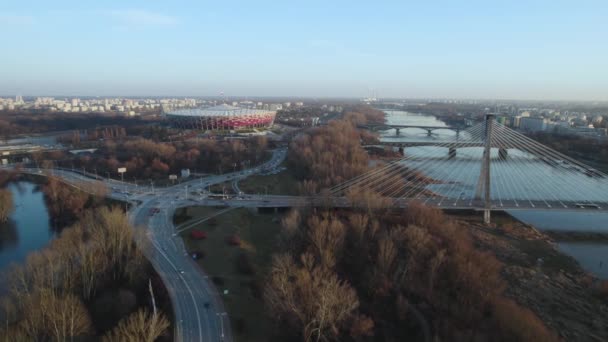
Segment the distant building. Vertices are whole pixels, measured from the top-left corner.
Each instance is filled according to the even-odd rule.
[[[523,117],[519,116],[514,116],[511,121],[511,127],[515,128],[519,128],[520,127],[521,119]]]
[[[520,120],[519,128],[524,131],[531,132],[543,131],[547,130],[548,119],[542,118],[522,117]]]

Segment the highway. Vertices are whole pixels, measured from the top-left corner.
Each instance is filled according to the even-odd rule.
[[[173,307],[175,319],[174,337],[176,341],[233,341],[229,318],[224,308],[220,295],[206,274],[187,253],[182,240],[175,232],[176,228],[173,224],[173,215],[176,209],[183,206],[200,205],[203,192],[211,185],[243,179],[247,177],[279,166],[285,158],[287,151],[284,147],[273,151],[271,159],[263,164],[246,170],[201,178],[164,188],[142,187],[114,180],[100,180],[109,190],[108,197],[119,200],[130,202],[129,219],[137,229],[145,229],[147,241],[138,241],[139,244],[146,244],[148,248],[142,248],[147,257],[162,279],[169,293]],[[65,169],[41,170],[33,168],[20,170],[25,173],[51,175],[62,178],[65,182],[86,191],[85,187],[87,183],[93,181],[91,177]]]
[[[243,207],[295,207],[312,205],[319,206],[348,207],[353,205],[344,197],[311,197],[268,195],[238,195],[223,199],[209,199],[205,192],[209,186],[226,182],[233,182],[278,167],[286,156],[286,149],[273,150],[272,158],[262,165],[246,170],[196,179],[165,188],[153,188],[137,186],[112,180],[103,182],[111,190],[108,196],[112,198],[130,202],[132,206],[129,212],[129,217],[134,226],[146,228],[146,235],[152,248],[144,249],[147,256],[167,287],[172,301],[175,317],[175,341],[232,341],[230,322],[223,306],[221,298],[208,276],[204,272],[187,254],[182,240],[176,233],[172,220],[175,210],[180,207],[197,205],[208,206]],[[491,202],[491,210],[572,210],[601,211],[608,209],[608,203],[579,203],[571,201],[521,200],[498,199]],[[484,203],[467,198],[446,198],[437,196],[419,199],[423,203],[445,209],[484,209]],[[88,176],[66,170],[55,170],[46,171],[64,179],[68,183],[78,187],[92,181]],[[411,199],[396,199],[392,205],[396,208],[405,208]],[[22,172],[37,174],[42,173],[37,169],[23,169]]]

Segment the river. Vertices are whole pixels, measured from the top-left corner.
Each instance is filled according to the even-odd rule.
[[[608,233],[608,213],[553,211],[542,211],[513,211],[508,213],[516,218],[541,230]],[[482,152],[480,148],[464,148],[459,150],[452,167],[435,167],[410,161],[414,165],[426,165],[421,170],[432,177],[456,180],[452,183],[429,185],[432,190],[455,197],[473,192],[480,168],[479,158]],[[604,279],[608,279],[608,244],[589,242],[560,242],[557,247],[563,252],[575,258],[583,268]],[[521,164],[517,165],[517,171],[504,161],[493,166],[493,174],[496,180],[492,185],[491,192],[515,197],[523,195],[532,198],[542,198],[549,195],[548,191],[565,185],[561,184],[552,184],[532,189],[514,186],[517,181],[517,172],[521,172]],[[439,141],[452,139],[456,133],[448,130],[435,130],[431,136],[424,130],[416,128],[400,129],[399,137],[395,129],[381,132],[381,141]],[[448,125],[431,115],[418,114],[401,111],[386,110],[386,123],[391,124],[440,127]],[[526,173],[527,177],[536,174],[539,178],[535,184],[546,184],[551,182],[551,177],[545,177],[553,172],[560,172],[545,164],[539,163],[530,163],[533,172]],[[428,156],[434,152],[428,148],[410,147],[405,149],[407,155]],[[598,187],[607,187],[606,180],[598,180]],[[589,195],[582,192],[579,199],[587,199]],[[445,156],[446,152],[438,149],[437,154]],[[518,151],[509,151],[509,155],[517,155]]]
[[[55,236],[55,232],[50,228],[49,216],[44,200],[44,196],[42,192],[37,190],[37,185],[29,182],[20,181],[8,184],[8,188],[12,193],[15,210],[10,216],[9,221],[0,225],[0,272],[3,276],[13,263],[21,263],[25,261],[29,253],[44,248]],[[5,284],[4,277],[0,277],[0,294],[5,292],[6,288]]]

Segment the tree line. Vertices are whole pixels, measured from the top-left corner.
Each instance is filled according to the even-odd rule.
[[[3,223],[7,221],[10,215],[14,211],[14,207],[15,208],[11,191],[5,187],[11,182],[15,180],[17,176],[16,172],[1,170],[0,173],[0,223]]]
[[[608,170],[608,141],[604,140],[599,140],[591,138],[572,135],[540,132],[530,134],[531,138],[560,152],[575,158],[580,158],[580,157],[600,163]]]
[[[467,228],[443,215],[440,210],[414,204],[403,215],[381,210],[370,212],[363,210],[342,211],[316,210],[305,212],[293,211],[283,219],[279,251],[273,258],[271,273],[265,291],[265,301],[271,315],[278,319],[279,339],[310,341],[400,341],[413,339],[464,341],[554,341],[555,337],[535,314],[504,295],[505,282],[500,275],[502,264],[490,253],[477,249]]]
[[[369,132],[357,129],[357,126],[370,122],[384,122],[384,113],[369,107],[360,106],[351,111],[345,113],[342,119],[329,121],[328,125],[309,129],[295,137],[290,145],[288,161],[295,174],[301,181],[301,189],[303,193],[317,193],[322,189],[330,187],[359,175],[367,171],[369,162],[368,154],[361,146],[361,139],[369,139]]]
[[[5,323],[0,329],[0,337],[3,341],[46,340],[64,341],[78,338],[89,339],[98,336],[107,341],[154,341],[165,333],[170,324],[165,314],[150,307],[150,297],[146,291],[151,272],[151,267],[135,243],[140,231],[132,228],[122,210],[104,208],[85,213],[79,221],[67,229],[44,250],[30,254],[23,265],[14,267],[9,276],[10,296],[2,298],[2,312]]]
[[[44,154],[36,152],[32,156],[33,161],[42,167],[49,168],[58,166],[66,168],[74,168],[94,173],[101,177],[107,177],[120,178],[117,172],[118,168],[124,167],[128,170],[124,173],[125,180],[131,181],[135,180],[167,179],[169,174],[179,174],[182,169],[189,169],[193,172],[214,173],[225,173],[255,165],[264,162],[268,157],[268,141],[266,137],[257,136],[245,139],[217,140],[211,139],[191,139],[183,141],[163,142],[156,142],[149,139],[139,138],[122,141],[104,141],[95,153],[73,157],[58,151]]]
[[[12,136],[18,134],[42,133],[55,131],[84,130],[90,129],[101,126],[117,126],[129,129],[145,126],[154,123],[159,124],[162,120],[156,117],[145,116],[128,117],[123,114],[75,113],[60,113],[45,111],[28,111],[24,112],[10,112],[4,113],[0,118],[0,136]]]

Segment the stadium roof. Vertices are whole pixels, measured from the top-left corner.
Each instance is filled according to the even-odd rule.
[[[237,107],[224,104],[219,105],[211,107],[204,108],[186,109],[181,109],[170,111],[166,113],[167,115],[184,116],[227,116],[250,115],[256,115],[272,113],[273,111],[253,109]]]

